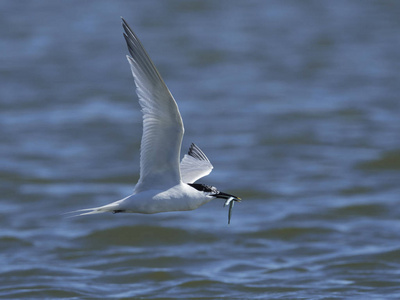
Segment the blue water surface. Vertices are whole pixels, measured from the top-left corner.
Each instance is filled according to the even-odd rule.
[[[399,299],[400,265],[400,100],[399,68],[400,54],[400,3],[393,1],[177,1],[0,1],[0,227],[0,297],[6,299],[192,299]],[[182,153],[194,142],[202,148],[214,165],[213,173],[200,181],[244,198],[234,209],[231,224],[227,225],[227,210],[216,200],[194,211],[149,215],[127,214],[107,214],[65,219],[64,212],[107,204],[131,193],[139,176],[139,151],[142,128],[142,119],[133,81],[126,58],[127,50],[122,34],[120,16],[124,17],[141,39],[178,103],[186,129]]]

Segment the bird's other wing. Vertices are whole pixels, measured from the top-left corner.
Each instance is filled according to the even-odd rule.
[[[135,81],[136,89],[143,115],[143,133],[141,143],[140,172],[140,178],[135,188],[136,193],[137,192],[153,188],[163,188],[177,184],[181,181],[179,164],[180,156],[180,151],[184,129],[180,113],[177,104],[138,38],[131,29],[122,17],[122,24],[125,32],[124,35],[128,48],[130,54],[127,58]]]
[[[180,167],[181,175],[183,183],[193,183],[199,179],[207,175],[212,171],[213,167],[211,163],[207,157],[202,151],[199,147],[192,143],[189,149],[188,154],[185,154],[181,162]]]

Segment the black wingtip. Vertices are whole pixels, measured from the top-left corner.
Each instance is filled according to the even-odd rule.
[[[188,154],[189,155],[196,159],[205,161],[209,161],[209,159],[207,157],[203,152],[196,144],[192,143],[189,149]]]
[[[121,18],[122,22],[122,26],[127,35],[131,34],[136,37],[132,30],[126,21],[122,16]]]
[[[122,22],[123,23],[121,23],[123,27],[128,26],[129,27],[125,19],[121,16],[120,19],[121,17]]]

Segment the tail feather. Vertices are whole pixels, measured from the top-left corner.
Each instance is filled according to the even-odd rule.
[[[103,206],[91,208],[77,210],[65,213],[63,214],[76,214],[68,217],[76,217],[86,215],[103,213],[107,212],[111,212],[117,209],[119,205],[118,202],[120,201],[115,202],[104,206]]]

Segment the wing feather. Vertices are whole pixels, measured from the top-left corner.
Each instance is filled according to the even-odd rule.
[[[207,175],[212,171],[213,167],[211,163],[207,157],[198,146],[192,143],[189,149],[188,154],[185,154],[181,162],[180,167],[181,175],[183,183],[193,183],[199,179]]]
[[[181,117],[178,107],[173,97],[153,63],[137,37],[123,18],[122,23],[125,32],[124,35],[128,48],[130,54],[127,58],[135,81],[136,89],[143,115],[143,133],[141,143],[140,178],[135,188],[136,193],[137,192],[151,188],[162,188],[175,185],[179,183],[181,179],[179,164],[181,144],[184,131],[183,123]]]

